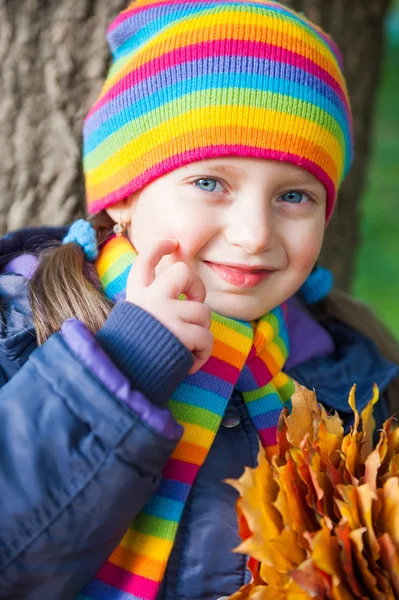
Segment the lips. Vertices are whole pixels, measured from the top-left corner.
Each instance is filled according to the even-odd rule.
[[[255,287],[261,283],[275,271],[275,269],[267,269],[263,267],[255,266],[233,265],[229,265],[216,263],[205,261],[208,266],[224,280],[237,287],[250,288]]]

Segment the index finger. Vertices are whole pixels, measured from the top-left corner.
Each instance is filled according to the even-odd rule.
[[[137,256],[134,262],[134,268],[132,268],[129,274],[129,280],[134,282],[139,285],[147,287],[155,280],[155,268],[163,257],[174,252],[178,245],[178,241],[174,239],[159,239],[146,246]]]

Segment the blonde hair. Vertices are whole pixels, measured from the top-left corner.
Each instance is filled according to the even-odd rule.
[[[62,242],[56,242],[50,247],[46,247],[40,255],[39,264],[30,282],[29,295],[38,344],[41,345],[51,335],[60,329],[63,322],[69,318],[76,317],[95,333],[101,328],[113,306],[102,291],[100,281],[94,264],[86,262],[82,247],[75,243],[62,244]],[[112,233],[113,222],[105,211],[90,219],[96,232],[98,245]]]

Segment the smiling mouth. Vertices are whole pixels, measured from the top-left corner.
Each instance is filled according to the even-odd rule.
[[[276,270],[274,269],[269,270],[264,268],[235,266],[204,261],[210,268],[224,280],[236,287],[247,288],[252,288],[257,286],[270,276]]]

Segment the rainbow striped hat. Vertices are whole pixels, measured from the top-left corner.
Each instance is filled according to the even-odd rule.
[[[114,59],[100,96],[86,118],[84,126],[84,159],[88,212],[95,213],[130,195],[161,175],[190,162],[223,155],[256,157],[289,162],[307,169],[324,184],[328,194],[327,220],[332,213],[338,188],[349,169],[353,158],[353,126],[346,84],[343,76],[341,55],[336,45],[324,32],[304,17],[277,3],[264,0],[136,0],[112,22],[107,35]]]

